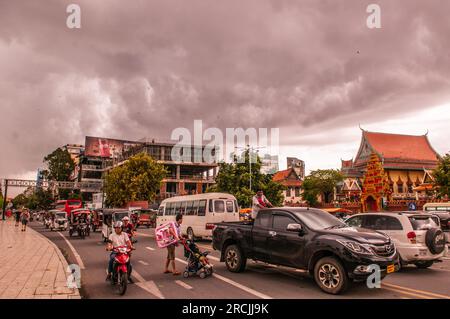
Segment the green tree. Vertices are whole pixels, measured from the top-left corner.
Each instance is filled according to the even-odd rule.
[[[104,186],[106,197],[105,204],[110,207],[123,207],[128,201],[153,201],[159,191],[162,179],[167,175],[167,171],[163,165],[158,163],[146,153],[141,153],[132,157],[122,165],[111,169],[107,174],[105,178],[105,186]]]
[[[303,183],[303,191],[304,189],[303,197],[311,206],[315,206],[317,203],[317,196],[322,195],[325,202],[328,203],[332,200],[332,196],[336,187],[338,183],[343,181],[344,177],[340,171],[331,169],[324,170],[316,170],[311,172],[305,179]]]
[[[28,201],[27,206],[31,209],[41,209],[46,210],[50,209],[52,204],[54,200],[52,193],[50,190],[45,190],[42,188],[38,188],[33,194],[28,197]]]
[[[439,197],[443,197],[448,196],[450,197],[450,154],[447,154],[441,158],[439,162],[438,167],[434,170],[432,174],[434,178],[434,185],[438,193]]]
[[[262,189],[269,201],[275,206],[282,206],[283,198],[282,190],[283,191],[285,187],[272,181],[272,175],[268,175],[260,173],[261,165],[261,160],[256,154],[252,154],[251,173],[252,188],[250,191],[250,171],[249,167],[250,161],[249,151],[245,151],[239,158],[235,155],[233,163],[227,163],[223,162],[219,164],[219,171],[216,177],[216,184],[206,190],[209,192],[222,192],[229,193],[235,196],[238,202],[241,207],[251,207],[252,203],[252,197],[254,196],[257,189]]]
[[[69,181],[71,175],[75,168],[75,164],[71,157],[69,151],[59,148],[49,154],[44,158],[44,162],[47,166],[47,170],[43,170],[43,174],[46,179],[56,181]]]
[[[12,202],[14,206],[14,208],[18,209],[22,207],[28,207],[29,202],[29,198],[26,194],[22,193],[12,199]]]

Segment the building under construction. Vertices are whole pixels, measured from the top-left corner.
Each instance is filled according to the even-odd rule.
[[[128,158],[141,152],[145,152],[158,162],[163,164],[169,172],[162,182],[159,195],[159,200],[169,197],[180,195],[204,193],[210,185],[214,184],[218,166],[215,161],[207,161],[201,156],[195,156],[195,155],[207,153],[214,156],[216,149],[207,149],[207,146],[190,146],[190,156],[183,155],[182,159],[173,158],[172,154],[174,147],[180,147],[173,143],[163,143],[153,141],[127,141],[104,138],[92,137],[86,137],[85,151],[80,160],[80,181],[97,181],[102,180],[103,174],[112,168],[123,164]],[[87,200],[92,200],[92,194],[89,190],[83,191]],[[183,149],[186,154],[186,148]]]

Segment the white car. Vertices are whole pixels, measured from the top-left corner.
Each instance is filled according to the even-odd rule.
[[[431,214],[415,212],[385,212],[381,213],[366,213],[354,215],[347,219],[346,222],[349,226],[366,228],[382,232],[388,235],[393,241],[400,255],[400,260],[402,265],[413,264],[420,268],[428,268],[447,254],[448,250],[446,242],[446,237],[440,226],[439,218]]]

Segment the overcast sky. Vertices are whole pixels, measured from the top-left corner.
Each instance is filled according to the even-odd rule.
[[[284,169],[286,155],[305,159],[308,169],[339,167],[341,158],[348,159],[355,156],[361,136],[359,125],[368,130],[423,135],[428,129],[430,140],[439,153],[449,152],[450,94],[450,2],[435,0],[382,1],[342,0],[246,0],[208,1],[202,0],[114,1],[48,0],[44,1],[0,0],[0,111],[2,123],[0,137],[0,177],[34,177],[43,157],[55,148],[68,143],[83,143],[86,135],[120,138],[131,140],[146,137],[167,140],[175,127],[192,127],[194,119],[204,120],[204,127],[252,127],[280,128],[280,167]],[[368,29],[366,8],[371,2],[381,5],[381,29]],[[81,6],[81,29],[68,29],[66,8],[71,2]]]

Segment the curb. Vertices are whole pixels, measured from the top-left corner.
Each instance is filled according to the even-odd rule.
[[[54,243],[46,237],[30,227],[27,227],[27,230],[30,230],[37,234],[39,236],[43,238],[53,247],[57,254],[59,259],[62,264],[64,269],[67,269],[68,265],[68,263],[64,256],[62,254],[60,250],[56,245],[55,243]],[[73,299],[81,299],[81,296],[79,292],[79,289],[74,289],[74,293],[72,294],[75,296],[69,296]],[[66,279],[68,277],[66,272]]]

